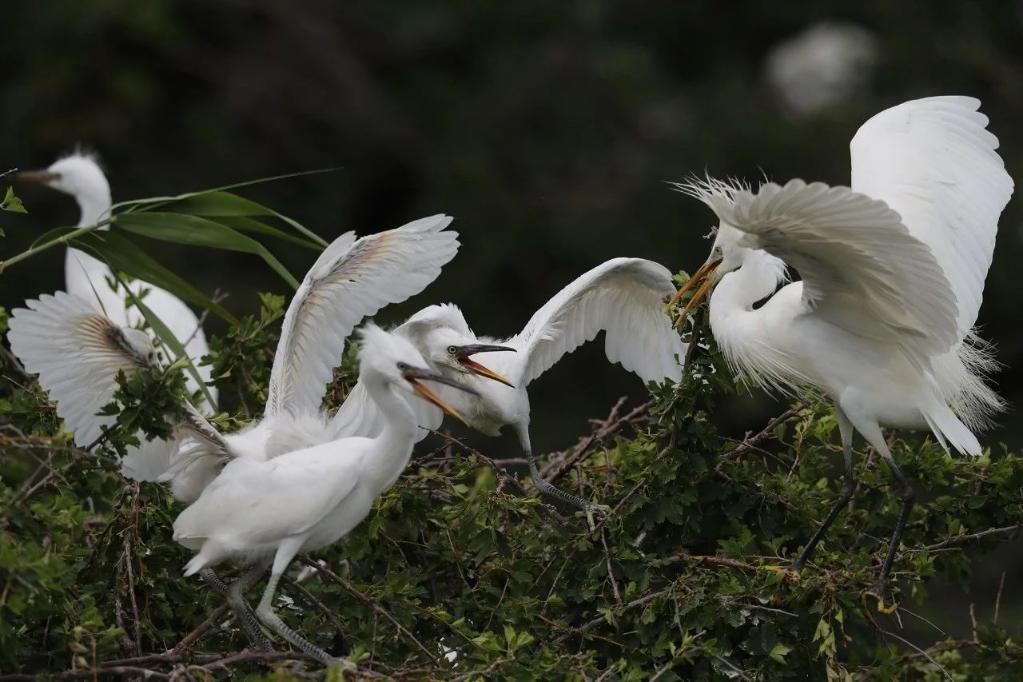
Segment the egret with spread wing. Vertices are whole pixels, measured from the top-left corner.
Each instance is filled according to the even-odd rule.
[[[710,259],[690,282],[698,287],[685,312],[710,290],[710,323],[715,339],[732,368],[753,381],[786,392],[816,391],[827,395],[835,405],[845,461],[845,484],[831,511],[793,565],[800,569],[854,492],[852,438],[857,430],[887,463],[902,491],[902,507],[877,581],[880,600],[913,502],[913,492],[882,436],[881,426],[928,429],[944,447],[979,456],[982,447],[972,431],[984,425],[1003,402],[983,381],[994,365],[989,350],[973,333],[993,252],[999,216],[1014,190],[977,100],[964,97],[937,97],[907,102],[877,114],[861,127],[851,142],[852,188],[793,180],[782,186],[768,182],[756,189],[714,180],[684,182],[679,189],[705,202],[721,220]],[[797,270],[803,280],[775,289],[784,281],[786,263]]]
[[[606,356],[647,381],[679,380],[686,347],[664,312],[664,299],[674,291],[670,271],[655,262],[634,258],[618,258],[605,262],[574,280],[534,314],[521,332],[503,342],[475,336],[458,307],[450,304],[430,306],[418,312],[394,331],[413,342],[434,369],[474,389],[477,395],[441,392],[465,418],[471,427],[495,437],[505,425],[511,425],[516,432],[538,489],[592,512],[591,502],[562,491],[544,480],[535,462],[529,435],[530,410],[527,386],[564,356],[604,331]],[[336,415],[330,427],[338,434],[373,434],[379,429],[379,416],[358,384]],[[439,410],[426,406],[418,423],[428,429],[438,428],[443,416]],[[471,358],[478,353],[492,353],[484,364]]]
[[[350,437],[282,454],[264,462],[242,457],[231,461],[193,504],[180,514],[174,525],[174,540],[198,552],[186,566],[185,575],[192,575],[231,557],[256,564],[260,572],[264,563],[271,562],[271,575],[254,617],[291,644],[328,664],[340,662],[287,626],[273,610],[273,599],[280,577],[297,554],[331,545],[349,533],[368,515],[376,497],[392,486],[408,463],[417,435],[417,416],[409,403],[424,400],[457,418],[457,413],[420,381],[442,382],[464,393],[472,389],[429,369],[420,354],[407,340],[371,325],[361,331],[360,381],[381,416],[381,429],[374,438]]]

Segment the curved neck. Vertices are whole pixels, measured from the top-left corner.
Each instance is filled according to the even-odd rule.
[[[378,492],[382,492],[391,486],[408,464],[415,441],[416,433],[418,428],[415,413],[404,398],[397,395],[394,389],[379,376],[363,377],[368,393],[379,409],[385,423],[380,434],[374,439],[376,454],[363,463],[363,470],[370,486]]]
[[[751,312],[755,303],[774,293],[779,285],[785,278],[785,265],[781,260],[763,251],[750,251],[744,259],[740,268],[725,275],[715,289],[711,297],[711,320],[713,325],[716,312],[718,318],[739,312]]]

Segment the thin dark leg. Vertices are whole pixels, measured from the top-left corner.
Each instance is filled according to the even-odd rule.
[[[912,488],[903,473],[889,453],[884,458],[902,490],[902,506],[889,546],[887,554],[878,577],[878,592],[882,594],[888,580],[892,565],[902,537],[908,519],[915,501],[915,495]]]
[[[213,569],[207,568],[200,571],[200,576],[213,589],[227,597],[227,602],[250,641],[258,648],[265,651],[273,651],[272,644],[263,633],[251,607],[244,599],[242,592],[246,584],[257,575],[261,575],[265,568],[264,566],[256,566],[249,570],[233,583],[229,585],[219,578]]]
[[[520,426],[518,429],[523,452],[527,460],[530,472],[534,485],[540,493],[552,496],[579,508],[586,512],[591,530],[594,526],[592,518],[594,513],[606,513],[607,506],[596,504],[560,489],[544,479],[536,463],[536,459],[532,452],[528,432],[528,426]]]
[[[853,463],[852,442],[853,431],[852,426],[840,408],[836,408],[842,443],[844,463],[844,476],[843,485],[839,496],[836,500],[827,516],[792,565],[792,570],[799,571],[813,554],[817,546],[837,517],[847,505],[853,496],[856,485]]]

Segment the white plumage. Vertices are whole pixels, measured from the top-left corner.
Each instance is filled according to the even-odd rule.
[[[983,424],[1002,401],[984,383],[983,373],[994,363],[972,334],[994,245],[998,218],[1014,186],[996,152],[997,139],[985,129],[987,118],[978,112],[979,101],[963,97],[938,97],[908,102],[878,114],[861,127],[852,141],[852,189],[794,180],[782,186],[767,182],[755,190],[714,180],[683,183],[681,190],[705,202],[721,219],[712,257],[703,270],[705,291],[716,283],[710,302],[711,329],[728,361],[743,375],[783,391],[820,390],[835,402],[846,459],[847,483],[844,494],[795,564],[800,567],[851,494],[851,441],[854,428],[883,456],[905,491],[903,509],[879,581],[883,585],[912,503],[912,493],[881,435],[880,425],[929,429],[942,444],[971,455],[982,450],[970,427]],[[794,266],[803,280],[782,287],[785,263]],[[769,301],[755,310],[753,304],[770,295]]]
[[[174,525],[174,539],[198,553],[187,565],[185,575],[192,575],[230,557],[258,564],[272,559],[271,577],[255,615],[259,620],[296,646],[330,664],[336,660],[286,626],[271,608],[278,580],[296,554],[330,545],[346,535],[367,516],[376,497],[392,485],[408,463],[417,433],[415,413],[408,403],[425,398],[437,401],[417,380],[445,381],[426,368],[426,363],[410,342],[371,325],[361,330],[360,381],[381,414],[382,429],[374,438],[351,437],[295,451],[264,461],[242,458],[231,461],[193,504],[180,514]]]
[[[321,414],[321,403],[334,367],[340,363],[347,337],[361,320],[391,303],[398,303],[420,292],[439,275],[441,269],[458,251],[457,233],[444,229],[453,221],[450,216],[438,215],[411,222],[401,227],[356,239],[353,233],[344,233],[327,247],[308,272],[286,311],[273,365],[265,413],[259,422],[237,433],[223,436],[228,450],[237,457],[261,461],[303,447],[332,440],[338,435],[327,427],[326,417]],[[222,458],[205,443],[184,439],[164,480],[170,480],[175,497],[192,502],[221,469]]]
[[[533,464],[529,432],[530,411],[527,386],[564,356],[604,331],[606,357],[638,375],[644,381],[680,380],[686,348],[664,311],[664,299],[674,291],[670,271],[655,262],[633,258],[616,258],[586,272],[558,293],[532,316],[521,332],[503,342],[475,336],[456,305],[437,305],[422,309],[394,331],[411,340],[433,368],[477,391],[478,396],[450,392],[442,393],[463,416],[470,426],[488,435],[498,435],[504,425],[514,426],[524,451]],[[330,427],[336,435],[373,434],[379,429],[379,415],[358,384],[336,415]],[[532,465],[533,476],[539,488],[588,509],[592,505],[546,484]],[[436,429],[443,419],[439,410],[425,406],[419,422],[425,429]],[[486,367],[470,360],[470,354],[488,352]],[[496,352],[503,348],[514,352]]]

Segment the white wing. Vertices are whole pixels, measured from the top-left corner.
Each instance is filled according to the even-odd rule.
[[[364,237],[353,242],[354,235],[347,233],[336,240],[324,251],[310,270],[291,302],[284,319],[281,338],[276,351],[270,382],[266,414],[271,415],[286,409],[294,414],[311,413],[319,410],[326,385],[342,354],[345,340],[358,322],[389,304],[400,302],[420,292],[439,275],[442,266],[453,258],[458,249],[457,232],[443,231],[453,219],[447,216],[437,215],[418,220],[399,228]]]
[[[514,363],[518,370],[508,377],[517,386],[525,386],[552,366],[563,356],[596,337],[600,331],[605,331],[605,351],[610,362],[618,362],[645,381],[661,381],[668,378],[678,381],[681,377],[680,362],[685,358],[686,348],[665,312],[664,299],[675,291],[669,271],[659,264],[639,258],[615,258],[585,273],[563,289],[533,315],[521,333],[505,342],[518,350],[516,354],[494,360]]]
[[[61,292],[25,302],[28,308],[15,309],[10,320],[8,338],[13,351],[29,372],[39,375],[39,382],[57,404],[57,413],[74,433],[75,443],[84,447],[100,437],[104,426],[109,426],[117,420],[114,416],[97,416],[100,409],[112,401],[117,388],[116,377],[118,370],[130,374],[141,366],[137,358],[127,351],[123,331],[100,312],[96,304]]]
[[[931,250],[908,231],[895,212],[883,202],[845,188],[793,180],[783,187],[768,182],[755,194],[745,189],[735,189],[729,198],[722,195],[707,201],[722,221],[748,234],[741,245],[766,250],[797,269],[803,280],[803,301],[819,316],[856,334],[896,342],[912,357],[923,363],[925,357],[946,351],[957,341],[955,297]]]
[[[985,277],[991,264],[999,216],[1012,194],[1013,183],[996,151],[999,140],[985,128],[989,119],[978,111],[980,101],[966,97],[936,97],[907,102],[877,114],[861,126],[851,143],[852,189],[882,200],[898,213],[909,232],[931,248],[957,299],[959,339],[963,338],[975,323],[982,298]]]
[[[337,411],[330,423],[329,427],[332,439],[356,436],[372,438],[380,434],[384,426],[383,414],[359,380]],[[409,403],[416,415],[418,424],[420,428],[416,437],[417,444],[433,431],[439,429],[443,420],[443,411],[422,399],[409,399]],[[401,331],[400,326],[395,332]]]

